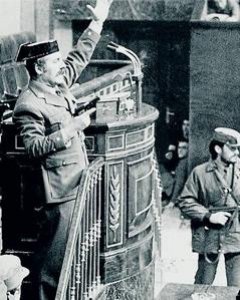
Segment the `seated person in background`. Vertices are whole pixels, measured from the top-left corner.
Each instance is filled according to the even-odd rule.
[[[189,137],[189,120],[185,119],[182,121],[182,139],[183,139],[187,141],[188,141]]]
[[[28,276],[29,272],[29,270],[21,265],[21,261],[20,260],[17,256],[11,255],[1,255],[0,258],[0,299],[3,300],[20,300],[21,294],[21,285],[24,278]]]
[[[179,141],[177,150],[178,156],[178,164],[175,171],[175,182],[172,196],[171,201],[172,205],[174,205],[177,199],[180,195],[182,191],[188,176],[188,142],[186,141]]]
[[[171,140],[172,142],[168,147],[167,151],[165,154],[165,159],[160,167],[161,179],[163,188],[162,195],[162,206],[164,207],[170,204],[169,208],[175,205],[171,202],[172,197],[177,197],[180,193],[183,186],[186,180],[187,172],[187,161],[188,149],[189,127],[189,119],[182,119],[178,124],[178,128],[175,128],[175,132],[172,132]],[[183,179],[182,174],[184,174]]]
[[[175,176],[173,190],[170,202],[167,206],[167,208],[171,208],[174,206],[177,199],[181,193],[183,189],[185,183],[187,179],[188,173],[188,141],[182,140],[181,139],[178,143],[177,151],[178,159],[178,163],[175,170]]]
[[[170,144],[166,153],[165,154],[165,158],[162,165],[160,165],[160,169],[162,185],[163,186],[162,197],[162,203],[163,207],[167,205],[169,202],[171,198],[173,190],[175,173],[175,169],[177,164],[177,155],[176,146],[171,144]]]
[[[165,166],[167,170],[171,172],[171,171],[175,170],[177,163],[177,150],[175,145],[171,144],[168,147],[168,149],[166,153],[165,154]]]
[[[230,22],[239,21],[239,15],[240,13],[239,4],[237,0],[208,0],[208,13],[206,17],[206,21],[228,21]]]

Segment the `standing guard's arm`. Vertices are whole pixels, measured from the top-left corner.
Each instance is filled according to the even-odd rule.
[[[188,179],[179,198],[178,199],[176,205],[180,208],[183,213],[191,219],[200,220],[198,221],[203,221],[205,216],[209,213],[209,210],[201,203],[200,199],[202,198],[200,185],[198,176],[197,175],[195,171],[196,170],[193,170]]]

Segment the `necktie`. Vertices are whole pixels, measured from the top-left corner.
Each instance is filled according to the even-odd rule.
[[[68,110],[72,113],[70,114],[74,114],[75,110],[73,103],[73,101],[67,97],[60,91],[58,87],[56,87],[55,91],[57,95],[66,101],[68,106]]]

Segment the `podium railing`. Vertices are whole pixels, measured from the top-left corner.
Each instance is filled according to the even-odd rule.
[[[102,170],[104,162],[102,158],[98,158],[91,163],[87,169],[83,171],[82,177],[79,186],[77,198],[70,227],[69,234],[61,272],[56,295],[55,300],[78,300],[95,299],[101,290],[100,273],[100,248],[101,226],[101,214],[102,192]]]

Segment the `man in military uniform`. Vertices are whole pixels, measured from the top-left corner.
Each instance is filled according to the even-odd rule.
[[[25,61],[30,78],[29,86],[20,96],[16,104],[13,115],[13,119],[22,137],[27,154],[40,165],[45,196],[42,200],[42,206],[39,210],[41,228],[39,238],[39,245],[35,255],[35,264],[32,271],[36,274],[34,282],[37,286],[35,290],[38,294],[31,299],[51,300],[55,298],[56,290],[63,260],[70,222],[79,183],[82,171],[88,164],[84,142],[83,130],[90,124],[90,115],[94,109],[75,117],[75,99],[68,89],[74,84],[89,61],[99,39],[103,24],[107,17],[112,0],[96,0],[96,7],[87,6],[91,11],[93,19],[88,27],[80,37],[75,48],[68,54],[67,59],[63,60],[59,51],[57,41],[50,41],[38,43],[23,44],[19,50],[15,61]]]
[[[195,284],[212,284],[216,274],[220,253],[224,254],[225,260],[227,283],[230,286],[236,286],[240,287],[240,230],[239,215],[240,193],[240,175],[239,158],[240,134],[235,130],[228,128],[216,128],[209,146],[209,150],[212,158],[207,162],[195,167],[190,175],[180,196],[177,203],[183,213],[191,219],[192,233],[192,246],[193,252],[199,253],[198,264],[198,269],[195,278]]]

